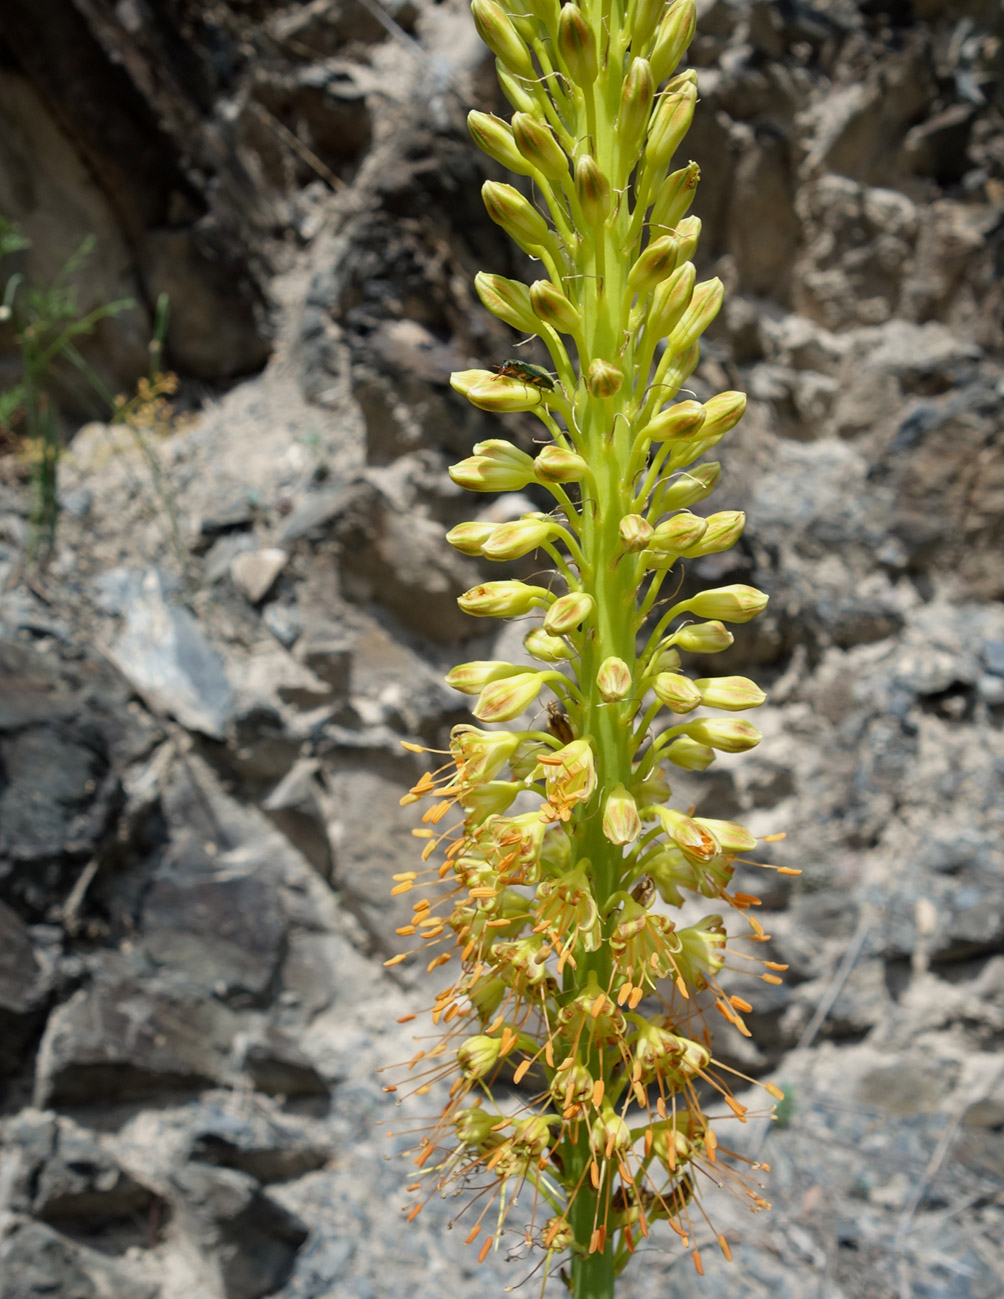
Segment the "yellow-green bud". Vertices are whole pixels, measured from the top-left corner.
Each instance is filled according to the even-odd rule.
[[[445,677],[446,684],[462,693],[469,695],[478,695],[489,683],[514,676],[526,670],[515,666],[503,660],[478,660],[454,666]]]
[[[509,125],[497,116],[475,110],[468,113],[467,122],[470,134],[477,145],[483,152],[507,169],[521,175],[531,175],[533,167],[521,154],[515,143],[513,132]]]
[[[597,673],[597,685],[601,698],[606,702],[620,701],[628,697],[632,689],[632,679],[630,670],[624,660],[615,656],[608,656],[600,666]]]
[[[622,159],[633,160],[648,124],[654,97],[655,85],[650,64],[646,59],[636,57],[632,61],[622,87],[620,110],[617,125],[617,145]]]
[[[651,524],[644,516],[636,514],[630,514],[622,517],[619,523],[619,534],[624,548],[629,552],[634,553],[644,550],[653,534],[654,530]],[[477,551],[466,552],[476,554],[480,553],[480,546]]]
[[[489,522],[484,523],[474,521],[462,523],[449,530],[446,536],[447,542],[461,553],[470,556],[480,556],[483,543],[494,530],[497,525]]]
[[[611,210],[612,202],[612,193],[610,184],[591,155],[582,153],[575,161],[574,173],[576,193],[586,221],[594,227],[599,227],[604,223]]]
[[[554,636],[561,636],[578,628],[582,622],[590,618],[594,610],[594,599],[589,593],[579,592],[564,595],[555,600],[545,616],[542,624],[545,631]]]
[[[569,659],[574,652],[562,637],[551,635],[540,626],[527,633],[523,640],[524,648],[535,658],[544,662],[553,663]]]
[[[549,126],[527,113],[517,112],[512,117],[512,133],[519,155],[549,179],[556,179],[569,174],[569,162]]]
[[[656,649],[649,662],[647,670],[650,675],[656,672],[675,672],[681,667],[681,658],[679,653],[667,642]]]
[[[635,799],[623,784],[616,784],[605,801],[602,823],[603,834],[610,843],[619,846],[625,846],[635,841],[641,835],[641,824]]]
[[[746,394],[738,391],[728,391],[715,395],[705,403],[705,422],[701,429],[702,438],[713,434],[718,439],[738,423],[745,411],[747,402]]]
[[[594,1121],[590,1133],[590,1148],[595,1155],[608,1158],[616,1153],[620,1154],[629,1149],[632,1144],[630,1130],[625,1120],[613,1110],[612,1106],[606,1104],[600,1116]]]
[[[682,471],[662,492],[658,499],[658,512],[662,513],[687,507],[706,498],[714,488],[720,475],[721,467],[719,462],[707,462],[691,469]]]
[[[544,483],[580,482],[588,473],[588,463],[576,453],[548,443],[542,449],[533,462],[537,479]]]
[[[658,28],[651,56],[653,76],[657,84],[672,74],[693,38],[696,24],[696,0],[675,0],[666,12]]]
[[[496,59],[496,75],[504,95],[512,107],[518,111],[532,112],[537,106],[534,97],[526,88],[523,83],[510,73],[500,59]]]
[[[529,296],[533,311],[540,320],[563,333],[574,334],[581,330],[581,317],[579,312],[569,299],[553,284],[548,280],[536,280],[530,285]]]
[[[660,365],[661,378],[660,391],[664,394],[662,400],[668,400],[678,392],[686,380],[697,367],[700,360],[700,342],[696,341],[687,352],[672,357],[664,371]]]
[[[761,733],[751,724],[742,720],[707,718],[700,718],[687,724],[684,734],[701,744],[705,744],[720,751],[733,753],[744,752],[756,746],[762,738]]]
[[[658,700],[674,713],[684,714],[699,706],[701,702],[701,693],[691,680],[679,673],[671,672],[661,672],[652,680],[652,689]]]
[[[459,799],[468,823],[481,825],[490,817],[500,816],[504,814],[524,787],[520,782],[495,780],[473,784],[466,783],[462,789]],[[489,715],[485,720],[494,720]],[[496,683],[501,687],[507,683]]]
[[[457,1062],[465,1077],[472,1080],[477,1080],[488,1074],[498,1061],[501,1048],[501,1040],[480,1034],[466,1039],[457,1049]]]
[[[529,51],[509,18],[501,7],[492,0],[472,0],[471,9],[478,32],[484,42],[504,65],[519,76],[534,79],[536,72]]]
[[[723,852],[734,854],[751,852],[757,847],[758,839],[747,827],[735,822],[698,817],[694,820],[712,835],[717,841]]]
[[[629,291],[643,295],[672,273],[676,265],[679,246],[678,240],[672,235],[664,235],[652,241],[640,255],[629,272],[627,283]]]
[[[634,48],[641,49],[647,46],[655,33],[659,22],[666,8],[666,0],[637,0],[636,4],[629,8],[629,20],[631,24],[632,44]]]
[[[724,287],[720,279],[716,277],[695,286],[688,308],[666,340],[666,350],[672,354],[683,353],[697,340],[719,313],[724,295]]]
[[[586,378],[587,388],[591,396],[600,399],[605,399],[614,395],[621,387],[623,380],[623,372],[617,367],[602,359],[598,358],[590,364]]]
[[[521,742],[521,734],[502,730],[483,731],[469,724],[462,724],[452,728],[450,740],[450,752],[467,782],[489,781],[501,770],[513,755]]]
[[[716,755],[714,749],[686,736],[680,736],[660,752],[660,755],[679,768],[694,771],[704,771],[715,759]]]
[[[479,1107],[472,1106],[462,1110],[455,1115],[453,1122],[457,1138],[461,1145],[477,1149],[498,1144],[501,1139],[493,1130],[498,1124],[497,1116],[486,1112]]]
[[[561,59],[572,79],[581,87],[588,88],[595,79],[598,71],[596,40],[593,32],[578,6],[573,3],[563,4],[559,17],[557,39],[557,46]]]
[[[535,333],[539,323],[534,314],[529,292],[525,284],[502,276],[479,271],[475,278],[475,287],[482,304],[495,316],[522,333]]]
[[[474,445],[474,455],[450,467],[449,471],[452,481],[469,490],[495,492],[518,491],[535,479],[534,459],[503,439],[490,439]],[[478,525],[460,525],[464,527],[473,527]]]
[[[477,617],[506,617],[517,616],[529,612],[535,607],[547,602],[547,592],[542,588],[513,580],[487,582],[470,589],[458,598],[457,602],[462,611]]]
[[[691,160],[687,166],[670,174],[661,185],[650,215],[649,224],[651,229],[661,228],[672,231],[686,214],[693,201],[701,174],[699,165]]]
[[[472,712],[479,720],[488,723],[509,721],[521,715],[537,696],[551,674],[535,671],[525,671],[516,675],[489,683],[481,692]]]
[[[687,400],[671,406],[659,413],[642,431],[640,436],[651,442],[655,442],[693,437],[699,432],[706,419],[706,411],[702,404],[693,400]]]
[[[734,584],[719,588],[714,588],[701,592],[679,607],[681,611],[689,611],[701,618],[719,619],[735,623],[745,623],[764,610],[770,597],[755,588],[742,584]]]
[[[655,529],[648,548],[651,551],[678,554],[697,543],[705,532],[707,525],[704,519],[687,511],[683,511],[660,523]]]
[[[701,219],[695,216],[686,216],[676,223],[675,232],[680,242],[680,261],[693,259],[702,229]]]
[[[694,683],[701,693],[702,703],[706,706],[726,710],[739,711],[762,705],[766,700],[766,694],[750,679],[739,676],[725,676],[727,677],[697,679]]]
[[[707,529],[698,542],[687,549],[685,557],[690,558],[721,552],[730,548],[741,536],[745,526],[746,516],[742,511],[721,511],[706,517]]]
[[[557,526],[554,521],[543,515],[529,515],[517,520],[498,525],[481,547],[485,558],[501,561],[519,558],[536,549],[549,539]]]
[[[530,202],[512,186],[501,182],[487,181],[482,185],[482,195],[489,217],[505,230],[524,251],[546,245],[550,239],[550,230],[544,218]]]
[[[645,166],[655,172],[661,172],[668,164],[691,125],[697,98],[696,79],[686,81],[676,89],[662,91],[659,102],[653,114],[645,148]],[[658,81],[656,70],[653,64],[653,77]]]
[[[696,269],[692,261],[684,261],[665,279],[657,284],[653,292],[651,306],[645,322],[646,329],[655,337],[663,338],[673,330],[689,307],[696,283]],[[680,259],[678,250],[677,255],[678,264]]]
[[[580,1063],[575,1063],[555,1074],[550,1086],[550,1095],[556,1107],[563,1108],[577,1104],[581,1105],[590,1102],[596,1082],[586,1066]]]
[[[451,376],[451,386],[463,393],[467,400],[480,409],[493,412],[508,413],[528,411],[543,403],[546,395],[541,387],[524,382],[520,377],[489,373],[478,382],[469,384],[462,390],[454,381],[458,376]],[[461,372],[470,375],[478,372]]]
[[[673,644],[686,652],[698,654],[710,654],[717,653],[729,648],[735,642],[732,633],[718,620],[699,623],[689,624],[676,631],[671,638]]]

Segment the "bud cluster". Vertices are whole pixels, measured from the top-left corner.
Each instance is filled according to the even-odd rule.
[[[521,334],[537,337],[550,356],[554,374],[520,362],[455,373],[452,386],[480,409],[534,414],[548,435],[534,456],[499,438],[480,443],[450,471],[455,482],[475,492],[533,491],[551,506],[506,523],[470,522],[451,529],[447,540],[464,554],[502,562],[542,554],[554,574],[543,579],[482,581],[459,599],[473,617],[521,619],[528,662],[474,661],[454,667],[447,682],[473,699],[474,724],[454,727],[445,767],[422,778],[404,801],[430,800],[419,835],[428,869],[399,874],[395,893],[417,892],[412,920],[398,932],[416,940],[430,970],[453,962],[456,976],[437,996],[431,1014],[444,1036],[409,1062],[420,1095],[449,1078],[448,1099],[416,1146],[413,1217],[430,1195],[470,1185],[497,1193],[475,1197],[468,1238],[486,1254],[509,1227],[552,1256],[570,1253],[572,1291],[599,1299],[657,1221],[667,1221],[699,1262],[696,1206],[703,1177],[736,1190],[754,1210],[766,1206],[755,1171],[718,1144],[715,1121],[746,1116],[727,1067],[717,1062],[702,1008],[711,1006],[742,1034],[751,1005],[722,984],[731,960],[771,984],[783,968],[740,949],[768,939],[752,913],[759,900],[731,887],[736,867],[757,842],[745,827],[670,807],[672,770],[702,771],[722,753],[749,750],[761,735],[740,713],[764,703],[765,694],[744,675],[704,676],[686,666],[732,646],[732,630],[763,611],[768,596],[747,585],[728,585],[673,599],[689,561],[733,546],[746,522],[741,511],[698,511],[717,483],[719,464],[704,459],[744,414],[744,394],[726,391],[702,402],[681,391],[700,359],[700,338],[723,302],[720,280],[698,282],[693,261],[701,221],[689,214],[700,169],[673,163],[697,102],[696,74],[676,69],[694,33],[696,0],[637,0],[613,8],[596,0],[473,0],[474,21],[495,59],[512,120],[474,111],[468,124],[483,152],[528,181],[527,192],[492,180],[482,187],[487,212],[545,272],[530,285],[482,271],[475,284],[484,307]],[[716,909],[686,926],[669,913],[696,895]]]

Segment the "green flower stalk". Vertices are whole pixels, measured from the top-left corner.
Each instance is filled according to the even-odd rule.
[[[750,586],[730,585],[676,600],[685,561],[729,548],[744,530],[741,512],[697,513],[717,482],[719,465],[702,458],[738,423],[746,404],[740,392],[677,400],[700,358],[700,336],[721,308],[721,281],[697,282],[692,260],[701,223],[688,214],[700,173],[692,161],[670,170],[696,107],[696,74],[674,71],[694,33],[695,0],[473,1],[474,22],[493,53],[513,120],[472,112],[471,136],[487,154],[527,179],[532,196],[493,180],[482,188],[488,213],[543,270],[531,285],[481,272],[475,286],[489,312],[547,348],[555,372],[517,361],[454,374],[452,386],[482,410],[535,414],[548,438],[535,457],[498,438],[480,443],[450,474],[471,491],[510,492],[536,484],[554,507],[501,525],[462,523],[447,538],[460,552],[499,561],[546,554],[555,574],[540,582],[482,581],[458,601],[472,616],[522,619],[530,665],[484,660],[456,666],[447,681],[473,698],[474,724],[455,727],[444,767],[422,778],[403,802],[430,799],[421,832],[428,869],[397,875],[395,893],[417,892],[413,918],[398,933],[415,937],[430,970],[453,963],[453,976],[431,1007],[443,1037],[409,1061],[414,1094],[448,1083],[445,1104],[418,1136],[412,1219],[432,1194],[461,1196],[458,1215],[483,1258],[511,1231],[543,1251],[545,1280],[554,1259],[567,1254],[576,1299],[605,1299],[638,1244],[665,1221],[702,1270],[698,1244],[708,1222],[700,1197],[704,1181],[732,1188],[755,1210],[765,1208],[759,1170],[718,1143],[719,1121],[747,1117],[732,1085],[751,1082],[716,1061],[704,1011],[711,1007],[742,1034],[751,1003],[722,987],[722,971],[737,969],[774,984],[782,968],[743,948],[767,940],[752,912],[759,899],[731,887],[737,864],[758,842],[745,827],[671,807],[671,770],[702,771],[717,755],[753,748],[761,736],[739,713],[765,702],[762,690],[743,676],[696,677],[684,670],[687,655],[711,655],[733,644],[729,628],[761,613],[768,597]],[[668,913],[696,895],[716,909],[685,926]],[[506,730],[529,710],[547,724]]]

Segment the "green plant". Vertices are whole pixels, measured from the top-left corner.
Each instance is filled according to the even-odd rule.
[[[715,278],[698,284],[692,259],[701,223],[688,213],[700,174],[694,163],[669,171],[697,103],[695,72],[673,74],[694,33],[695,0],[473,1],[474,22],[497,59],[499,82],[514,111],[511,122],[475,110],[468,119],[474,139],[492,158],[530,180],[536,203],[508,184],[487,181],[482,190],[488,213],[546,273],[529,285],[486,272],[475,278],[481,300],[498,318],[547,347],[555,374],[514,362],[454,374],[453,386],[481,410],[533,413],[551,439],[533,457],[500,438],[484,442],[450,471],[454,481],[474,491],[515,492],[534,483],[552,496],[555,508],[503,524],[465,523],[447,536],[460,552],[503,562],[543,552],[556,570],[546,582],[485,581],[463,594],[459,605],[473,616],[530,619],[524,645],[535,665],[483,660],[461,664],[446,679],[476,700],[472,712],[488,728],[454,727],[444,768],[421,779],[404,801],[433,800],[424,817],[425,861],[441,852],[441,864],[397,875],[396,893],[421,891],[405,936],[416,935],[430,970],[451,962],[460,968],[432,1008],[443,1038],[408,1062],[418,1094],[449,1078],[448,1098],[414,1148],[413,1217],[432,1194],[472,1193],[458,1214],[485,1256],[508,1227],[545,1251],[545,1276],[555,1255],[571,1255],[570,1286],[577,1299],[607,1299],[629,1257],[660,1221],[670,1224],[701,1270],[698,1237],[708,1220],[699,1200],[701,1179],[733,1188],[754,1210],[766,1207],[758,1170],[718,1142],[721,1120],[747,1118],[732,1082],[751,1082],[715,1060],[703,1009],[710,1006],[742,1034],[750,1004],[720,979],[737,968],[775,984],[783,967],[744,950],[767,939],[753,912],[759,900],[732,887],[734,871],[758,843],[746,827],[669,806],[671,770],[703,771],[717,754],[751,749],[761,736],[739,713],[763,703],[764,692],[743,676],[696,677],[683,671],[683,656],[711,656],[734,643],[726,623],[744,624],[766,607],[767,595],[741,584],[679,596],[686,561],[730,548],[745,527],[741,512],[695,513],[717,483],[719,463],[703,458],[744,414],[744,394],[726,391],[701,403],[682,387],[698,365],[701,334],[720,309],[723,285]],[[548,729],[497,729],[523,715],[548,689]],[[717,906],[694,924],[678,925],[667,911],[696,896]],[[746,935],[727,934],[726,908]]]

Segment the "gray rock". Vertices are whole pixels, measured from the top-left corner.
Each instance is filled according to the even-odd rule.
[[[238,1048],[238,1063],[257,1089],[272,1095],[281,1095],[287,1097],[316,1096],[328,1096],[330,1087],[308,1056],[290,1035],[273,1026],[267,1026],[263,1031],[242,1041]]]
[[[113,662],[155,712],[172,716],[184,726],[218,740],[223,738],[235,704],[221,658],[187,609],[171,603],[163,576],[155,569],[148,569],[141,578],[136,598],[131,602],[125,616],[125,627],[108,652]]]
[[[189,1158],[196,1162],[232,1169],[247,1174],[262,1183],[286,1182],[326,1164],[330,1154],[329,1148],[286,1124],[265,1115],[255,1114],[240,1117],[217,1106],[201,1113],[192,1130]]]
[[[264,802],[261,808],[304,856],[325,880],[331,877],[333,857],[324,814],[318,796],[318,773],[321,767],[317,760],[305,758],[298,760]]]
[[[40,1026],[44,1017],[47,983],[35,954],[26,923],[12,910],[0,901],[0,1076],[17,1072],[23,1065],[26,1045]]]
[[[155,1281],[143,1277],[139,1268],[126,1265],[70,1240],[43,1224],[18,1218],[7,1221],[0,1239],[0,1299],[157,1299],[161,1292]]]
[[[247,597],[252,604],[257,604],[264,600],[271,590],[287,562],[288,556],[284,550],[277,548],[266,548],[236,555],[230,565],[230,573],[235,584]]]

